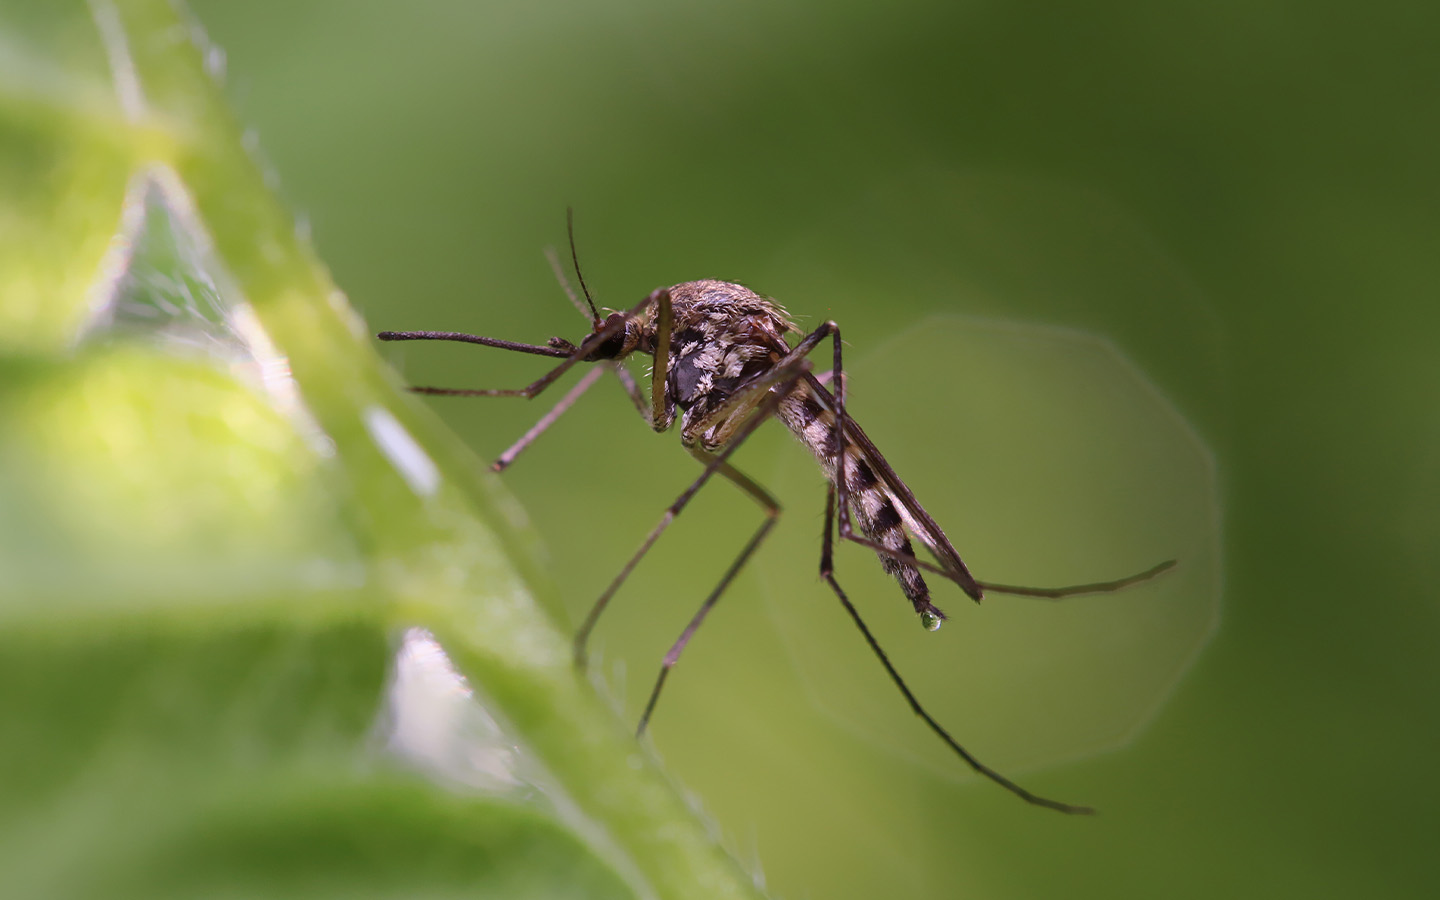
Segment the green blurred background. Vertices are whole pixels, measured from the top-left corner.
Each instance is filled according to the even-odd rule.
[[[339,283],[374,328],[456,328],[525,341],[578,333],[582,323],[557,289],[540,250],[564,241],[564,207],[575,206],[584,270],[602,305],[628,307],[655,286],[709,275],[743,280],[814,322],[842,322],[854,367],[857,412],[871,422],[902,392],[921,403],[871,431],[928,497],[962,493],[945,527],[997,549],[996,579],[1064,579],[1036,566],[1064,551],[1064,537],[1021,543],[1051,513],[1042,490],[963,503],[986,458],[1007,455],[993,434],[956,425],[952,397],[1006,387],[964,379],[958,356],[929,355],[917,375],[897,375],[876,349],[948,313],[1078,329],[1109,338],[1177,409],[1214,454],[1224,558],[1220,627],[1167,699],[1115,749],[1063,761],[1063,748],[1011,773],[1041,792],[1101,806],[1100,818],[1076,821],[1026,807],[988,784],[946,777],[904,755],[930,753],[929,738],[900,708],[885,742],[843,724],[813,697],[772,609],[786,602],[840,615],[813,579],[799,598],[776,586],[779,571],[814,572],[821,493],[783,434],[761,435],[740,459],[777,488],[789,511],[778,536],[685,658],[655,723],[656,748],[719,821],[728,843],[785,897],[1423,896],[1436,888],[1437,615],[1440,365],[1437,343],[1436,7],[1426,4],[1005,3],[220,3],[192,6],[228,59],[227,88]],[[548,543],[556,595],[575,618],[695,468],[672,436],[651,436],[612,386],[596,392],[505,477]],[[695,503],[602,625],[604,663],[632,719],[659,657],[755,520],[746,502],[719,490]],[[517,386],[541,371],[537,361],[465,347],[408,347],[390,353],[410,380],[480,387]],[[539,414],[516,401],[433,404],[483,458],[494,457]],[[962,654],[964,639],[983,644],[991,603],[953,627],[896,648],[898,660]],[[857,548],[841,558],[864,610],[900,622],[901,604]],[[924,695],[943,705],[946,691],[1024,705],[993,682],[928,682]],[[1010,739],[992,726],[950,721],[978,753]],[[1059,433],[1036,441],[1053,461],[1097,436]],[[873,667],[842,629],[834,653]],[[927,463],[922,448],[939,446],[954,457]]]

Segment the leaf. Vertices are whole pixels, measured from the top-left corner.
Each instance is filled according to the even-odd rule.
[[[199,29],[161,0],[39,4],[0,13],[0,533],[0,767],[0,871],[5,895],[35,897],[307,896],[742,897],[755,891],[569,662],[569,642],[534,595],[533,540],[519,512],[465,450],[406,397],[376,358],[369,335],[295,228],[204,66],[212,52]]]

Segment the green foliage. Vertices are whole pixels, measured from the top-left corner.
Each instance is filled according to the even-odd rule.
[[[204,68],[205,38],[162,0],[36,4],[0,12],[0,551],[0,894],[29,897],[354,896],[624,897],[751,896],[748,878],[725,856],[569,663],[568,642],[528,590],[530,538],[465,450],[405,401],[370,349],[369,338],[270,189]],[[469,680],[453,674],[434,640]]]

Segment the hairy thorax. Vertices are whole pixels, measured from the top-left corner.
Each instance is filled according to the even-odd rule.
[[[679,284],[669,289],[674,319],[666,379],[666,401],[671,410],[682,410],[681,433],[687,444],[697,441],[708,450],[717,448],[716,436],[725,432],[717,422],[700,433],[696,432],[710,414],[724,405],[739,386],[774,367],[789,349],[784,339],[786,332],[797,330],[779,305],[740,285],[716,280],[704,280]]]

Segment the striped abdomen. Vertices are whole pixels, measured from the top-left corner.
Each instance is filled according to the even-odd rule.
[[[862,458],[853,442],[846,440],[846,475],[851,509],[860,531],[874,543],[909,557],[915,557],[911,542],[904,528],[902,514],[895,500],[866,460]],[[840,436],[829,395],[820,397],[810,385],[803,383],[781,402],[777,415],[799,440],[812,451],[828,479],[835,483],[839,454]],[[930,603],[928,587],[918,568],[886,554],[878,554],[886,572],[894,576],[928,627],[937,627],[944,616]]]

